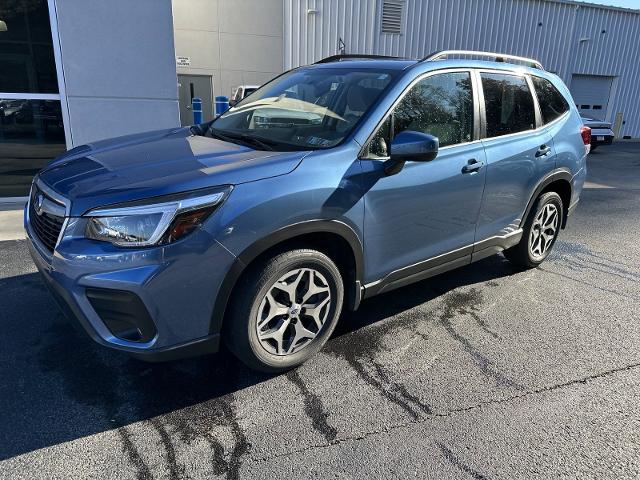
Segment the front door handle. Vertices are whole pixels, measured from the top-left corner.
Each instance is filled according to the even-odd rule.
[[[541,157],[546,155],[551,152],[551,148],[549,146],[545,145],[541,145],[537,151],[536,152],[535,157]]]
[[[478,171],[484,166],[484,162],[480,161],[475,160],[477,159],[470,159],[465,166],[462,167],[462,173],[464,174],[473,173]]]

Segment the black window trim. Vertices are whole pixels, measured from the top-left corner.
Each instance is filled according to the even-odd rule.
[[[531,74],[523,72],[518,72],[510,70],[492,69],[485,69],[480,68],[474,69],[481,98],[480,110],[481,114],[481,140],[491,140],[504,138],[527,133],[535,132],[549,125],[544,125],[540,108],[531,78]],[[523,78],[529,89],[533,102],[534,108],[535,124],[535,128],[493,137],[488,137],[486,133],[486,107],[482,85],[481,76],[482,73],[509,75]],[[561,119],[564,114],[560,117]]]
[[[540,113],[541,125],[539,128],[548,127],[554,124],[570,113],[572,108],[573,100],[566,97],[549,79],[539,75],[529,74],[531,84],[533,85],[533,77],[539,78],[548,82],[555,88],[565,101],[567,105],[567,110],[555,119],[545,124],[542,118],[541,109],[538,102],[537,94],[534,87],[533,91],[536,104]],[[576,104],[576,110],[578,107]]]
[[[549,127],[561,121],[571,113],[571,103],[568,101],[569,109],[560,116],[547,124],[543,122],[540,108],[531,77],[535,76],[550,81],[549,79],[539,75],[534,75],[527,72],[519,72],[511,70],[465,67],[435,69],[423,73],[414,78],[399,95],[372,130],[360,150],[357,158],[364,160],[383,161],[389,157],[371,158],[367,157],[369,143],[401,100],[413,86],[426,77],[437,74],[456,72],[470,72],[472,79],[474,107],[474,139],[470,142],[447,146],[441,149],[454,148],[482,141],[491,141],[518,135],[529,134]],[[483,91],[481,81],[481,73],[503,74],[524,77],[526,81],[533,99],[536,125],[534,129],[493,137],[486,137],[486,114]],[[567,98],[560,92],[565,99]]]
[[[384,161],[390,157],[385,157],[373,158],[367,157],[369,144],[378,131],[400,102],[415,85],[426,78],[439,74],[454,73],[469,73],[472,87],[473,107],[473,138],[471,141],[442,147],[438,150],[443,150],[473,144],[482,140],[480,127],[481,121],[481,112],[479,98],[482,92],[478,88],[474,73],[474,69],[470,67],[458,67],[433,70],[420,74],[409,83],[398,96],[387,110],[368,136],[361,149],[358,155],[358,159],[362,160],[377,161]]]

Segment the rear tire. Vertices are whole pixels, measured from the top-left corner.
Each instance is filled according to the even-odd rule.
[[[298,249],[277,254],[252,266],[235,287],[229,310],[229,314],[225,321],[224,338],[230,350],[244,363],[252,369],[270,373],[280,373],[300,365],[317,353],[327,341],[333,332],[342,309],[344,294],[343,282],[338,268],[330,258],[321,252],[309,249]]]
[[[558,236],[563,220],[563,205],[561,197],[555,192],[548,192],[541,195],[536,201],[528,216],[523,229],[523,236],[518,244],[504,251],[505,257],[514,264],[522,268],[534,268],[541,264],[549,254]]]

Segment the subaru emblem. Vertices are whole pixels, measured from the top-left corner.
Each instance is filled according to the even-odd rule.
[[[35,211],[38,215],[42,215],[43,212],[42,208],[44,200],[44,196],[42,194],[38,194],[37,199],[36,197]]]

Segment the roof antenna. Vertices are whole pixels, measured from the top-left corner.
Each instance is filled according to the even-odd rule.
[[[344,42],[341,37],[339,37],[338,46],[338,54],[343,55],[346,53],[346,46]]]

